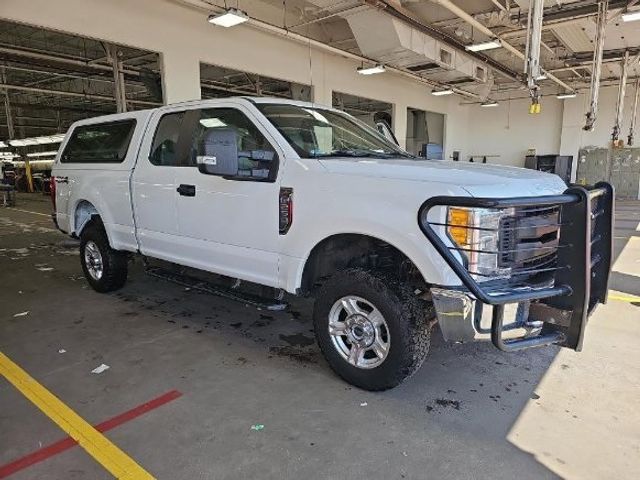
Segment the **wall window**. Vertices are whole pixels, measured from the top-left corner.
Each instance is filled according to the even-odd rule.
[[[67,144],[61,157],[61,163],[120,163],[124,161],[136,124],[134,119],[106,123],[80,126],[75,128],[70,139]]]

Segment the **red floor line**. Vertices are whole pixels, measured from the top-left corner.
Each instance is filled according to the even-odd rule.
[[[7,464],[0,466],[0,479],[4,478],[32,465],[43,461],[53,456],[63,452],[77,445],[77,442],[70,437],[67,437],[40,449],[32,453],[17,459]],[[178,390],[173,390],[123,413],[94,426],[99,432],[103,433],[127,422],[148,412],[172,401],[183,395]]]

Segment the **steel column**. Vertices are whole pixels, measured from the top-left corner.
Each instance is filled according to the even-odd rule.
[[[621,129],[624,106],[629,63],[629,52],[627,51],[621,63],[621,73],[616,110],[616,115],[612,135],[612,139],[614,143],[618,142]]]
[[[635,129],[636,125],[638,105],[640,97],[640,79],[636,79],[635,86],[635,95],[633,107],[631,114],[632,115],[631,120],[630,128],[628,138],[628,146],[633,146],[634,142]]]
[[[530,113],[539,113],[540,109],[539,105],[540,89],[538,82],[542,75],[542,71],[540,65],[540,55],[542,40],[542,29],[544,6],[544,0],[530,0],[528,16],[527,38],[526,49],[525,72],[527,76],[527,83],[532,101]]]
[[[114,80],[114,96],[116,104],[116,110],[119,114],[127,111],[126,100],[126,92],[125,87],[122,57],[122,53],[116,46],[103,43],[103,47],[107,54],[107,60],[111,62]]]
[[[15,131],[14,126],[11,105],[8,90],[6,87],[4,90],[4,99],[6,119],[9,139],[14,139],[15,135]],[[6,84],[6,77],[5,68],[3,65],[0,69],[0,83]]]
[[[592,64],[592,73],[590,89],[590,108],[586,115],[586,122],[583,128],[586,131],[593,131],[595,124],[597,113],[600,84],[606,27],[607,22],[608,0],[601,0],[598,4],[597,28],[593,59]]]

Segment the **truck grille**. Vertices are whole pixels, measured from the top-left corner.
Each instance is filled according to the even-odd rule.
[[[557,205],[547,207],[529,207],[516,209],[513,216],[505,218],[501,223],[499,265],[503,268],[510,268],[513,276],[534,275],[545,273],[550,273],[556,268],[558,251],[560,224],[560,209]]]

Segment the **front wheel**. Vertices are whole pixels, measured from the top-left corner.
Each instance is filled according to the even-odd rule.
[[[378,391],[395,387],[416,372],[425,360],[430,345],[430,334],[427,319],[427,304],[416,297],[410,289],[377,273],[358,269],[351,269],[337,273],[326,281],[316,299],[314,310],[314,324],[316,339],[331,368],[346,381],[365,390]]]

